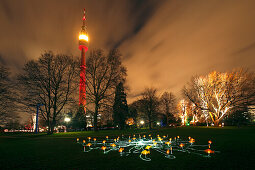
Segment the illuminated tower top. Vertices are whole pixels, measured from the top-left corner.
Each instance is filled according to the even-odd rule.
[[[83,47],[84,48],[86,52],[88,49],[88,36],[87,29],[85,21],[86,21],[85,10],[84,8],[83,22],[83,26],[82,24],[81,30],[79,34],[79,48],[81,51]]]

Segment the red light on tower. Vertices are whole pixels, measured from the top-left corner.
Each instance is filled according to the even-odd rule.
[[[88,38],[87,29],[85,24],[86,18],[85,14],[85,10],[84,8],[83,22],[83,26],[82,24],[81,30],[79,34],[79,48],[81,51],[81,55],[80,72],[79,97],[79,105],[84,107],[84,111],[86,112],[85,105],[86,107],[86,84],[85,86],[86,80],[86,76],[85,78],[86,72],[86,63],[85,54],[88,49]]]

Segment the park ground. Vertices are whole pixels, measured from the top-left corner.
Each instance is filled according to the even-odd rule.
[[[128,130],[124,131],[114,130],[108,130],[96,132],[80,132],[60,133],[51,135],[41,134],[18,134],[6,133],[0,134],[0,169],[255,169],[255,127],[240,127],[242,128],[232,127],[217,128],[207,127],[178,127],[180,128],[160,129],[151,131],[147,130]],[[196,144],[207,144],[208,140],[212,140],[212,149],[221,152],[213,154],[211,158],[202,157],[198,155],[183,153],[175,153],[176,159],[171,160],[166,158],[157,152],[152,150],[150,156],[153,161],[148,162],[144,161],[139,158],[139,154],[134,154],[127,156],[122,156],[116,151],[110,152],[104,155],[102,150],[93,150],[88,153],[82,152],[82,146],[76,143],[76,138],[85,139],[89,136],[92,137],[103,138],[107,135],[111,138],[116,137],[123,134],[127,136],[133,134],[150,134],[154,135],[158,134],[172,137],[179,136],[186,139],[190,136],[196,139]]]

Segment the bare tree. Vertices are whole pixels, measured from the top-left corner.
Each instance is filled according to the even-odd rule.
[[[12,83],[10,79],[10,73],[8,69],[2,65],[0,65],[0,124],[4,125],[5,124],[9,121],[15,118],[16,105],[15,101],[16,101],[14,93],[14,91]]]
[[[59,54],[56,55],[51,52],[46,52],[37,60],[32,60],[26,63],[23,69],[23,73],[19,74],[18,79],[20,86],[21,94],[21,98],[20,102],[28,109],[34,109],[38,103],[44,105],[41,107],[42,111],[42,116],[46,121],[48,127],[48,132],[49,134],[54,132],[54,128],[58,120],[58,117],[63,109],[68,103],[73,102],[72,96],[73,92],[77,89],[77,82],[79,68],[76,60],[70,56]]]
[[[184,87],[183,92],[185,96],[199,108],[200,108],[206,120],[211,120],[217,126],[225,116],[229,114],[231,110],[235,107],[239,107],[243,101],[250,99],[254,95],[249,95],[251,89],[249,84],[250,80],[247,73],[241,70],[237,71],[233,71],[229,73],[225,73],[213,72],[204,77],[202,76],[193,78],[190,84],[188,84],[188,87]]]
[[[87,95],[89,100],[89,104],[93,104],[94,108],[94,130],[97,131],[98,129],[97,125],[98,123],[98,117],[100,109],[106,105],[110,105],[109,101],[113,101],[114,92],[116,87],[119,82],[124,82],[126,77],[126,68],[122,65],[121,60],[121,56],[120,52],[116,49],[110,50],[109,55],[104,55],[103,50],[98,49],[96,50],[92,50],[89,57],[87,61],[86,79],[87,89]]]
[[[142,94],[142,100],[141,98],[142,105],[144,112],[147,115],[149,126],[150,131],[152,129],[152,125],[154,122],[158,112],[159,100],[156,93],[157,93],[157,89],[153,88],[146,88]]]
[[[169,92],[164,92],[161,97],[160,100],[160,106],[163,114],[164,113],[166,115],[167,119],[167,124],[173,123],[176,122],[176,116],[177,110],[176,105],[177,107],[176,98],[173,93]]]

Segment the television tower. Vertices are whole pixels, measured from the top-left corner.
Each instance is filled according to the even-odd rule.
[[[79,105],[84,107],[84,110],[86,114],[86,76],[86,64],[85,53],[87,52],[88,48],[88,37],[86,25],[85,23],[86,19],[85,13],[85,9],[84,8],[83,22],[83,26],[82,24],[81,30],[79,34],[79,48],[81,51],[81,55],[80,72],[80,76],[79,93]]]

